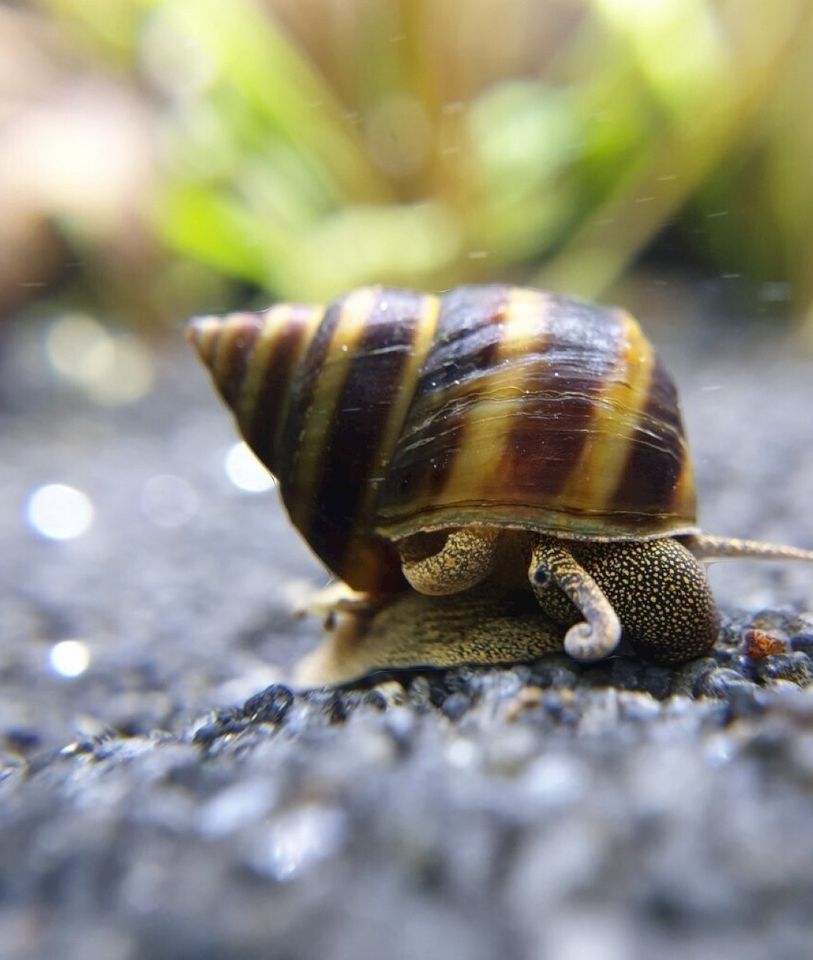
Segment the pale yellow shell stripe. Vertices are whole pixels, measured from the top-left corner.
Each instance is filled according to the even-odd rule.
[[[296,491],[296,497],[288,504],[292,522],[301,530],[308,530],[316,506],[321,477],[322,460],[326,454],[326,441],[332,426],[335,409],[353,360],[357,346],[364,334],[367,321],[379,293],[374,288],[364,288],[350,293],[341,304],[341,314],[319,373],[318,388],[314,390],[312,402],[306,413],[302,430],[297,443],[290,488]]]
[[[216,359],[220,334],[223,324],[223,318],[215,315],[196,317],[191,321],[187,331],[187,338],[193,343],[205,365],[214,377],[213,363]]]
[[[462,442],[456,454],[453,465],[443,488],[454,492],[456,500],[469,501],[483,500],[492,485],[498,492],[504,480],[495,468],[502,462],[512,438],[511,425],[517,409],[516,401],[523,395],[524,385],[517,377],[517,371],[523,368],[516,360],[541,349],[540,330],[544,328],[544,315],[550,304],[550,298],[541,292],[524,288],[505,288],[506,299],[502,312],[503,330],[488,382],[488,395],[480,397],[465,416],[462,431]]]
[[[188,335],[209,370],[214,382],[230,409],[236,412],[236,406],[262,325],[258,314],[249,312],[239,312],[221,316],[196,317],[190,325]]]
[[[308,348],[324,314],[324,307],[304,304],[277,304],[261,314],[262,327],[251,355],[235,410],[245,436],[274,471],[280,438],[285,425],[291,400],[291,380]]]
[[[606,378],[604,384],[593,400],[593,408],[588,437],[578,462],[570,472],[563,488],[556,501],[567,503],[590,503],[593,511],[601,513],[612,506],[613,497],[628,461],[631,439],[649,398],[649,389],[654,361],[654,355],[636,320],[624,310],[615,310],[622,329],[621,348],[614,368]]]
[[[262,313],[262,328],[246,371],[239,399],[235,409],[238,417],[241,421],[248,422],[254,414],[269,366],[281,336],[291,325],[295,304],[277,304]],[[310,338],[304,338],[298,350],[298,355],[292,358],[292,367],[296,364],[309,343]],[[322,317],[322,310],[317,310],[314,315],[317,322]]]
[[[391,406],[383,429],[379,446],[372,461],[370,479],[358,503],[357,522],[365,533],[375,510],[377,497],[385,479],[389,461],[395,449],[411,404],[419,375],[429,351],[433,345],[438,323],[441,301],[438,296],[426,295],[423,299],[419,314],[416,318],[412,349],[401,375],[401,385]],[[354,539],[350,543],[345,562],[348,569],[352,569],[354,563],[361,562],[361,555],[368,550],[367,544]]]
[[[211,369],[213,377],[222,390],[235,392],[233,388],[234,384],[241,385],[247,363],[259,332],[259,324],[256,314],[245,312],[235,312],[220,318],[219,336],[216,345],[216,352],[211,361]],[[235,370],[238,365],[241,369],[235,375]]]

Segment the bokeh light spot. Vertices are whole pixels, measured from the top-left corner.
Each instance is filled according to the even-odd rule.
[[[49,663],[54,672],[65,677],[77,677],[86,671],[90,663],[90,653],[87,645],[82,641],[68,639],[54,644],[49,653]]]
[[[153,364],[148,352],[138,338],[130,334],[112,333],[93,318],[80,313],[67,313],[53,322],[46,339],[46,352],[53,369],[65,379],[81,389],[96,403],[106,406],[116,406],[132,403],[142,398],[151,390],[154,380]]]
[[[347,837],[347,823],[343,812],[335,808],[315,804],[309,804],[280,816],[263,836],[258,837],[250,854],[251,863],[257,871],[283,882],[295,878],[312,866],[333,856],[340,850]]]
[[[27,522],[38,534],[47,539],[62,541],[77,538],[86,532],[93,520],[94,511],[92,501],[81,491],[65,484],[47,484],[35,489],[28,499],[25,511]]]
[[[272,488],[276,482],[273,477],[244,442],[239,442],[231,447],[226,455],[224,463],[225,470],[231,482],[240,489],[247,492],[263,492]]]

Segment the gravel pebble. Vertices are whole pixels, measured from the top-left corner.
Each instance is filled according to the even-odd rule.
[[[813,679],[813,666],[807,654],[800,650],[790,654],[780,654],[767,657],[757,663],[755,669],[756,676],[765,683],[776,680],[786,680],[801,686],[807,686]]]
[[[809,657],[813,657],[813,632],[801,632],[792,637],[791,642],[793,650],[805,654]]]
[[[511,668],[388,673],[339,690],[294,691],[284,685],[285,669],[315,642],[319,626],[291,612],[324,579],[272,497],[239,493],[225,477],[222,460],[236,438],[193,359],[184,352],[158,362],[155,394],[126,409],[93,406],[59,383],[47,361],[44,329],[33,322],[7,338],[0,410],[0,477],[9,509],[0,516],[4,643],[0,687],[0,938],[4,960],[262,960],[266,957],[410,960],[418,955],[521,960],[543,957],[787,960],[808,956],[813,941],[810,806],[813,783],[813,619],[809,570],[760,565],[718,565],[712,570],[725,617],[713,654],[673,671],[620,655],[591,668],[559,655]],[[777,337],[758,350],[727,337],[725,354],[686,358],[680,373],[704,509],[715,531],[813,543],[808,500],[813,428],[806,417],[811,370],[790,354],[774,365]],[[26,525],[24,505],[32,489],[49,482],[69,482],[93,500],[96,520],[85,536],[71,543],[47,543]],[[180,529],[158,529],[142,511],[142,492],[153,477],[169,475],[193,487],[202,509]],[[87,652],[87,669],[73,678],[54,673],[50,652],[65,639]],[[741,641],[749,629],[788,637],[791,652],[752,659]]]
[[[459,720],[472,705],[472,701],[470,697],[463,693],[453,693],[445,698],[441,705],[441,710],[443,714],[451,720]]]

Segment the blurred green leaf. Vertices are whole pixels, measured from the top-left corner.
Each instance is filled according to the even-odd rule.
[[[813,310],[813,280],[810,276],[813,132],[808,93],[813,86],[813,7],[805,0],[743,0],[736,4],[697,0],[563,0],[543,5],[530,0],[342,0],[42,0],[72,56],[98,83],[108,72],[139,94],[149,120],[155,175],[138,209],[150,211],[142,272],[152,275],[154,258],[168,257],[167,277],[185,263],[205,264],[217,280],[250,281],[274,297],[322,299],[361,282],[443,287],[464,280],[525,276],[544,286],[588,296],[601,295],[670,223],[693,257],[772,296],[789,290],[798,311]],[[70,220],[38,198],[31,217],[62,225],[90,271],[116,261],[94,231],[81,231],[81,210]],[[140,264],[130,222],[111,227],[111,247],[124,251],[125,276]]]

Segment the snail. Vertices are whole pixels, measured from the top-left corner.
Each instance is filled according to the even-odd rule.
[[[562,648],[577,661],[591,662],[608,656],[623,641],[648,660],[672,665],[704,654],[716,638],[719,620],[702,562],[729,557],[813,560],[813,551],[704,534],[697,528],[694,473],[674,383],[631,314],[527,288],[488,285],[459,287],[440,296],[397,289],[362,287],[324,306],[280,303],[266,310],[193,319],[187,332],[249,446],[276,478],[290,519],[325,566],[356,593],[355,600],[338,600],[331,609],[350,612],[351,627],[338,633],[316,676],[330,680],[346,680],[376,667],[517,661]]]

